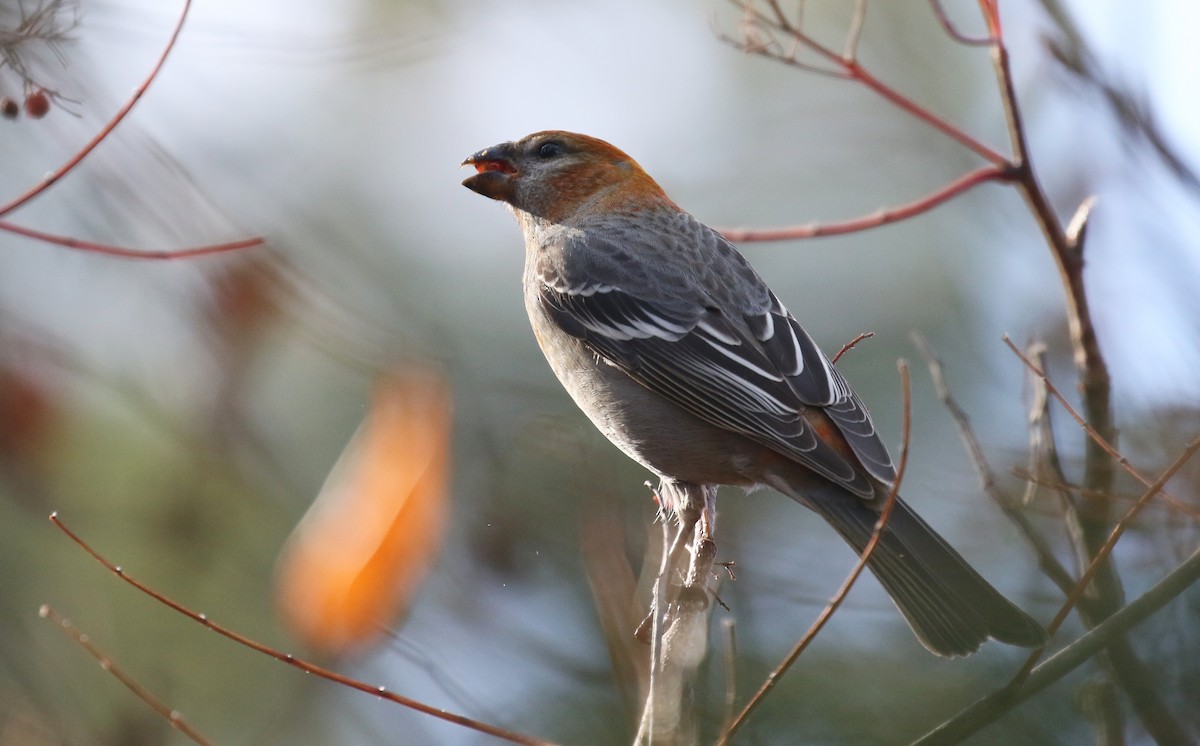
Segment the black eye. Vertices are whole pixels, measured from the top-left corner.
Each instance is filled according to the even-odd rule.
[[[560,143],[556,141],[548,141],[539,146],[537,151],[538,157],[544,159],[551,159],[563,154],[565,150],[564,146]]]

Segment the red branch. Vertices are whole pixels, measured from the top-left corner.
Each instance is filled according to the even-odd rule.
[[[125,573],[123,569],[111,562],[63,524],[55,512],[49,517],[54,526],[105,568],[122,580],[153,599],[214,632],[237,643],[305,672],[339,684],[401,705],[450,723],[526,746],[553,746],[550,742],[511,731],[428,705],[388,690],[382,686],[373,686],[277,650],[209,620],[205,614],[193,611]]]
[[[135,90],[130,98],[113,117],[95,136],[64,164],[44,177],[40,183],[8,203],[0,207],[0,217],[7,215],[39,195],[73,169],[102,142],[125,117],[140,99],[157,76],[176,43],[191,6],[191,0],[184,0],[183,9],[170,37],[158,60],[144,81]]]
[[[978,185],[991,181],[1012,181],[1014,177],[1009,169],[991,166],[987,166],[968,173],[938,190],[910,203],[880,210],[868,215],[837,223],[811,223],[807,225],[764,229],[725,228],[719,230],[729,241],[740,242],[768,241],[811,238],[843,234],[865,230],[906,219],[930,210]]]
[[[717,746],[726,746],[754,710],[774,687],[785,673],[796,661],[837,610],[867,565],[886,531],[907,468],[911,430],[911,390],[908,363],[902,359],[897,362],[901,380],[903,404],[902,440],[895,479],[887,496],[871,536],[851,571],[837,591],[803,636],[775,668],[735,718],[727,724],[717,741]]]
[[[136,696],[144,702],[175,729],[200,746],[214,746],[213,742],[206,738],[186,721],[178,711],[171,708],[151,691],[119,666],[85,633],[48,605],[41,605],[38,615],[49,620],[59,627],[66,635],[74,640],[95,659],[102,669],[111,675]]]
[[[13,212],[45,192],[84,160],[99,144],[105,140],[126,117],[156,79],[176,44],[190,10],[192,0],[184,0],[182,9],[167,43],[147,76],[125,103],[95,136],[62,165],[48,174],[38,183],[0,208],[0,218]],[[66,248],[119,257],[141,259],[184,259],[237,250],[260,245],[265,242],[260,236],[219,244],[195,247],[173,251],[144,251],[55,235],[13,224],[6,221],[0,221],[0,229]]]
[[[0,229],[66,248],[122,258],[160,260],[183,259],[222,253],[258,246],[264,244],[264,238],[255,237],[224,243],[174,250],[155,250],[145,251],[51,234],[0,220]]]

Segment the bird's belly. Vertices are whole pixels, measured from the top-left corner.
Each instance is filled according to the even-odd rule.
[[[548,320],[531,313],[533,325],[551,368],[577,405],[609,440],[627,455],[662,477],[700,484],[725,484],[749,486],[755,483],[753,461],[764,448],[740,435],[708,424],[656,393],[651,392],[618,368],[599,358],[578,339],[563,332]]]

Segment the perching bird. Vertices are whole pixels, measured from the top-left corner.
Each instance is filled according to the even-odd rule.
[[[481,150],[463,161],[478,170],[462,183],[481,195],[509,204],[525,236],[524,302],[537,340],[555,374],[583,412],[621,450],[659,476],[666,492],[694,496],[721,485],[770,486],[820,514],[859,553],[869,540],[897,473],[862,401],[732,243],[678,207],[632,158],[599,138],[549,130]],[[902,501],[897,500],[884,535],[868,565],[922,642],[931,652],[948,657],[972,653],[988,638],[1035,648],[1047,641],[1043,628],[999,593]]]

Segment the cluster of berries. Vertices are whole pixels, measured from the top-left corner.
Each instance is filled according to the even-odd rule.
[[[24,99],[23,106],[26,116],[35,119],[40,119],[48,113],[51,103],[51,98],[45,90],[39,88],[27,92]],[[19,102],[7,96],[0,96],[0,114],[4,119],[15,120],[20,114],[22,106]]]

